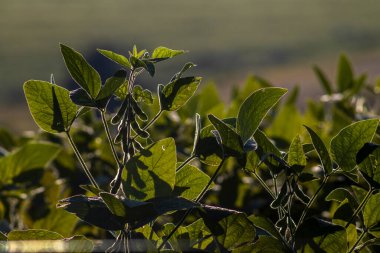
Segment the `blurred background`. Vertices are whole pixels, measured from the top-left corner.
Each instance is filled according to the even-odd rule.
[[[205,82],[213,81],[218,85],[220,92],[226,100],[233,85],[241,85],[250,74],[260,75],[277,85],[287,88],[299,83],[301,90],[300,107],[306,98],[318,96],[320,90],[311,68],[314,63],[321,66],[331,78],[336,68],[336,62],[340,53],[345,52],[353,62],[356,72],[367,72],[371,80],[375,80],[380,71],[380,1],[334,0],[307,1],[301,0],[241,0],[237,1],[225,0],[195,0],[189,1],[167,0],[153,1],[141,0],[137,1],[123,0],[104,1],[98,0],[87,1],[83,0],[0,0],[0,127],[6,127],[18,131],[37,129],[28,111],[21,84],[30,79],[49,80],[50,74],[54,73],[57,84],[67,87],[75,87],[66,70],[59,49],[59,43],[63,43],[80,51],[97,70],[101,72],[103,80],[120,67],[96,53],[96,48],[108,49],[126,55],[133,45],[151,50],[160,45],[175,49],[187,49],[190,53],[158,65],[157,74],[153,79],[146,76],[137,83],[149,88],[158,83],[166,83],[171,76],[180,69],[185,62],[192,61],[199,66],[192,72],[203,77]]]

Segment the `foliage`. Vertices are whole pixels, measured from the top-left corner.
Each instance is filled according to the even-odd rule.
[[[3,151],[0,159],[1,195],[2,241],[49,239],[66,244],[66,251],[90,252],[94,247],[90,239],[112,239],[114,243],[106,251],[151,252],[352,252],[376,252],[380,236],[379,229],[380,217],[377,205],[379,197],[379,135],[377,114],[362,103],[375,93],[375,88],[366,84],[364,75],[356,77],[347,58],[343,55],[339,61],[336,88],[328,79],[320,68],[315,67],[316,74],[327,94],[318,101],[311,101],[303,114],[295,107],[298,88],[290,92],[284,104],[279,103],[287,89],[272,87],[269,82],[257,77],[250,78],[244,88],[233,93],[230,106],[225,108],[213,86],[206,86],[196,93],[202,78],[185,74],[196,65],[188,62],[166,85],[158,84],[156,95],[134,83],[144,70],[154,77],[158,63],[180,55],[186,51],[159,47],[151,53],[133,48],[128,57],[101,48],[98,52],[124,68],[102,83],[97,72],[80,53],[65,45],[60,46],[68,70],[80,88],[70,91],[56,85],[53,76],[49,82],[34,80],[25,82],[24,90],[32,116],[44,132],[35,135],[17,138],[4,131],[0,132],[0,141]]]

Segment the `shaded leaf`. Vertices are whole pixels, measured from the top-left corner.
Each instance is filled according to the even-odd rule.
[[[103,108],[105,108],[109,100],[117,89],[122,85],[125,84],[127,72],[123,70],[118,70],[112,77],[108,78],[99,93],[95,100],[98,107]]]
[[[365,120],[354,123],[344,128],[332,139],[331,144],[331,152],[334,159],[343,171],[349,171],[353,170],[356,165],[356,161],[355,158],[358,151],[362,148],[364,144],[371,141],[376,131],[378,124],[378,119],[371,119],[369,120]]]
[[[247,218],[253,223],[253,225],[265,231],[270,235],[277,239],[281,240],[281,236],[282,237],[280,233],[270,219],[263,217],[252,215]]]
[[[365,143],[361,149],[360,149],[356,155],[356,163],[359,164],[363,162],[369,155],[373,153],[376,149],[380,147],[380,145],[373,143]]]
[[[94,101],[84,89],[80,88],[78,88],[78,89],[70,91],[70,97],[71,99],[76,105],[90,107],[96,107],[95,101]]]
[[[281,88],[264,88],[258,90],[254,92],[244,101],[239,110],[237,121],[237,133],[241,135],[242,142],[245,143],[256,131],[262,121],[268,112],[279,100],[286,92],[288,90]]]
[[[96,98],[101,88],[101,81],[100,76],[96,70],[90,65],[88,63],[85,59],[82,54],[65,45],[60,44],[62,54],[67,68],[70,74],[75,81],[86,91],[87,91],[91,98]]]
[[[44,130],[51,133],[57,133],[65,131],[69,129],[76,115],[77,107],[69,98],[69,91],[63,88],[44,81],[32,80],[25,82],[23,87],[30,111],[37,125]]]
[[[126,195],[133,199],[141,200],[145,200],[157,197],[161,197],[170,196],[174,187],[175,180],[176,158],[176,149],[174,140],[172,138],[168,138],[159,141],[149,146],[135,155],[127,162],[125,171],[123,169],[123,188]]]
[[[210,177],[199,169],[191,165],[187,164],[182,168],[178,171],[176,173],[175,185],[173,193],[176,196],[180,196],[184,198],[192,200],[197,198],[198,196],[206,186],[210,179]]]
[[[353,74],[351,65],[349,61],[346,56],[342,54],[339,59],[337,75],[337,79],[338,89],[339,92],[343,92],[349,89],[353,86]]]
[[[328,79],[323,71],[317,66],[313,66],[313,69],[318,78],[319,81],[321,85],[324,89],[327,94],[330,95],[334,92],[333,91],[331,83]]]
[[[364,224],[371,234],[375,236],[376,237],[380,237],[380,210],[379,206],[380,200],[380,193],[379,193],[372,195],[368,200],[364,207],[363,212]]]
[[[333,169],[331,158],[327,149],[325,145],[319,136],[310,128],[306,126],[305,126],[310,136],[314,147],[317,152],[321,162],[323,168],[325,173],[325,175],[327,175],[331,173]]]
[[[198,77],[184,77],[186,78],[181,78],[169,83],[162,88],[159,92],[160,106],[162,110],[171,111],[176,111],[186,103],[193,95],[197,89],[200,83],[202,78]]]
[[[288,164],[291,166],[295,165],[296,166],[305,166],[306,164],[306,157],[303,151],[303,148],[301,140],[299,135],[297,135],[293,140],[289,148],[288,157]]]

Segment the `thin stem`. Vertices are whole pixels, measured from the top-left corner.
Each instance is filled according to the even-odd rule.
[[[160,109],[156,115],[152,118],[150,122],[145,125],[142,129],[144,131],[145,131],[159,118],[163,111]],[[132,138],[135,139],[140,135],[138,133]]]
[[[213,181],[214,181],[216,177],[223,165],[226,159],[227,158],[223,158],[221,162],[210,179],[208,183],[203,189],[202,191],[198,196],[195,201],[197,203],[202,200],[202,199]],[[186,211],[186,212],[182,217],[175,227],[163,241],[159,246],[158,248],[159,252],[162,248],[168,241],[178,229],[180,227],[187,217],[191,212],[193,208],[191,208]]]
[[[307,214],[308,211],[314,202],[316,198],[326,183],[328,179],[331,174],[325,176],[322,182],[319,187],[315,193],[309,201],[306,206],[300,218],[296,227],[295,231],[297,231],[299,227],[302,223]]]
[[[359,237],[355,243],[348,252],[349,253],[353,252],[354,250],[366,234],[367,234],[367,230],[365,230]]]
[[[272,191],[261,177],[254,171],[252,171],[245,169],[245,171],[249,172],[253,175],[255,176],[255,177],[266,191],[270,194],[273,199],[277,198],[276,197],[276,196]]]
[[[105,112],[102,110],[100,110],[102,121],[107,137],[108,141],[112,151],[113,157],[120,168],[121,164],[118,158],[117,153],[113,144],[112,138],[110,132],[105,116]]]
[[[69,132],[67,130],[66,134],[68,138],[70,144],[73,149],[75,154],[79,161],[85,173],[90,181],[92,185],[98,189],[100,189],[94,178],[91,173],[83,159],[72,138]]]
[[[368,200],[372,195],[374,191],[373,187],[372,189],[371,187],[370,189],[364,198],[355,211],[348,222],[345,226],[345,228],[347,228],[355,218],[362,209],[367,202]]]
[[[195,158],[196,158],[196,155],[192,155],[186,159],[183,163],[181,163],[177,169],[176,167],[176,172],[183,168],[183,167],[189,163]]]

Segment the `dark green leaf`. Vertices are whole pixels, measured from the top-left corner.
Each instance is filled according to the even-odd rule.
[[[172,138],[168,138],[159,141],[149,146],[145,149],[135,155],[127,162],[125,171],[123,169],[123,188],[125,193],[131,198],[139,200],[145,200],[157,197],[161,197],[170,196],[174,187],[175,181],[176,157],[176,149],[174,140]]]
[[[105,108],[109,100],[114,93],[119,87],[125,83],[127,72],[123,70],[119,70],[111,77],[107,79],[104,85],[96,98],[96,104],[101,108]]]
[[[80,185],[80,189],[81,188],[94,194],[94,195],[98,195],[101,191],[101,190],[91,185]]]
[[[363,176],[371,185],[373,187],[377,189],[380,189],[380,149],[376,149],[376,150],[372,152],[372,154],[367,157],[359,166],[360,171]]]
[[[78,219],[74,215],[70,214],[65,211],[61,209],[56,209],[54,206],[50,211],[48,215],[34,222],[33,227],[35,229],[47,229],[47,230],[55,232],[66,237],[71,236],[77,223]]]
[[[175,74],[170,81],[171,82],[178,79],[182,77],[183,73],[190,69],[191,68],[195,67],[196,65],[190,62],[189,62],[185,64],[181,70],[181,71]]]
[[[211,114],[208,117],[211,122],[219,133],[222,140],[223,149],[225,157],[226,156],[230,156],[241,157],[244,152],[243,148],[243,144],[239,135],[229,126],[228,125]]]
[[[144,89],[139,85],[135,85],[133,89],[133,98],[138,102],[143,102],[149,105],[153,104],[153,98],[152,94],[149,90],[145,89]]]
[[[287,187],[286,183],[284,183],[281,188],[280,192],[277,196],[272,202],[270,205],[271,208],[276,209],[280,207],[285,204],[285,201],[288,194]]]
[[[122,201],[117,196],[110,193],[104,192],[102,192],[99,194],[102,199],[110,211],[115,215],[121,217],[125,217],[126,215],[126,209]]]
[[[305,204],[309,203],[310,199],[300,188],[299,185],[295,184],[293,188],[294,190],[295,195],[301,202]]]
[[[136,114],[142,121],[146,121],[148,120],[148,116],[144,113],[138,104],[133,97],[132,99],[131,97],[131,103],[133,110]]]
[[[331,144],[331,152],[334,159],[343,171],[350,171],[354,169],[356,165],[356,155],[361,148],[362,148],[364,144],[371,141],[376,131],[378,124],[378,119],[372,119],[368,120],[365,120],[354,123],[344,128],[332,139]]]
[[[194,153],[199,159],[202,163],[213,166],[217,166],[220,164],[223,155],[222,150],[215,137],[212,132],[214,128],[212,125],[210,125],[201,129],[199,137],[198,142],[194,151]]]
[[[65,45],[61,44],[61,50],[66,66],[72,77],[85,91],[87,91],[91,98],[96,98],[101,88],[101,80],[99,75],[97,71],[90,65],[88,63],[83,56],[83,55],[79,53],[71,48]]]
[[[339,92],[343,92],[349,89],[353,86],[353,74],[351,65],[349,61],[346,56],[342,54],[340,57],[338,67],[337,79],[338,89]]]
[[[354,197],[347,189],[343,188],[337,188],[333,190],[326,196],[325,200],[330,201],[334,200],[339,202],[343,202],[346,198],[349,202],[353,208],[355,208],[359,205]]]
[[[252,244],[246,245],[238,248],[232,251],[232,253],[282,253],[289,252],[283,245],[280,241],[272,237],[266,236],[260,236],[256,242]]]
[[[317,152],[321,162],[323,168],[326,175],[330,174],[332,172],[333,168],[331,158],[327,149],[325,145],[319,136],[310,128],[306,126],[305,126],[310,136],[314,147]]]
[[[380,145],[373,143],[365,143],[361,149],[360,149],[356,155],[356,163],[359,164],[363,162],[369,155],[373,153],[376,149],[380,147]]]
[[[237,121],[237,131],[241,136],[242,142],[245,143],[256,131],[262,121],[268,112],[279,100],[286,92],[288,90],[281,88],[265,88],[257,90],[253,93],[244,101],[239,110]]]
[[[71,99],[76,105],[90,107],[96,107],[95,101],[94,101],[84,89],[80,88],[77,89],[72,91],[70,91],[70,97]]]
[[[319,179],[317,178],[312,174],[308,173],[301,173],[298,178],[299,182],[303,183],[315,180]]]
[[[131,69],[131,65],[127,58],[127,57],[124,56],[113,52],[108,50],[97,49],[97,51],[106,57],[115,62],[128,69]]]
[[[11,182],[12,179],[23,172],[33,169],[45,167],[48,163],[56,157],[61,149],[60,147],[54,144],[50,143],[43,143],[45,142],[35,143],[31,142],[26,144],[20,148],[0,158],[0,183],[3,184]]]
[[[327,94],[330,95],[334,92],[333,91],[331,83],[323,72],[318,66],[314,66],[313,69],[318,78],[321,85],[324,89]]]
[[[296,236],[296,250],[302,252],[328,252],[345,253],[347,249],[347,237],[346,232],[344,228],[322,220],[314,218],[311,218],[303,223],[297,231]]]
[[[265,231],[270,235],[277,239],[281,240],[281,235],[275,226],[269,218],[263,217],[252,215],[248,217],[251,222],[257,227],[264,230]]]
[[[65,131],[69,129],[77,113],[77,106],[69,99],[69,91],[63,88],[44,81],[31,80],[24,83],[24,91],[30,111],[37,125],[44,130],[51,133],[57,133]]]
[[[162,88],[159,93],[160,105],[162,110],[171,111],[176,111],[186,103],[193,95],[197,89],[200,83],[202,78],[198,77],[184,77],[186,78],[181,78],[169,83]]]

